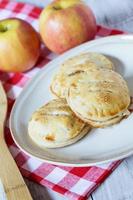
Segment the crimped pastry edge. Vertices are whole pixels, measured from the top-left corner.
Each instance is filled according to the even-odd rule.
[[[107,120],[103,121],[96,121],[89,119],[84,118],[78,113],[74,112],[76,116],[82,120],[82,121],[95,128],[102,128],[113,125],[120,122],[121,120],[127,116],[128,115],[123,116],[119,116],[119,115]]]

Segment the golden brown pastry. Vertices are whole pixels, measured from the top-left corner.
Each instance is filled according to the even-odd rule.
[[[94,127],[103,127],[114,124],[121,120],[122,119],[124,115],[128,115],[129,114],[128,107],[130,103],[130,98],[128,89],[127,85],[125,81],[121,76],[121,75],[117,73],[112,70],[103,68],[94,68],[90,70],[89,71],[78,74],[73,81],[71,85],[68,89],[66,95],[66,97],[68,104],[76,115],[81,119]]]
[[[75,74],[78,74],[82,72],[83,71],[87,71],[91,68],[95,68],[96,67],[113,69],[114,67],[112,62],[107,58],[101,54],[89,52],[83,54],[81,54],[68,59],[60,66],[59,72],[55,75],[53,79],[50,87],[53,94],[61,98],[65,98],[65,93],[66,89],[69,85],[70,84],[72,79]]]
[[[90,129],[90,126],[85,123],[78,118],[77,118],[68,105],[65,99],[56,99],[55,100],[51,100],[50,102],[43,106],[33,113],[30,122],[29,120],[28,131],[29,135],[35,143],[39,145],[41,147],[53,148],[62,147],[69,145],[77,141],[82,138],[85,134],[87,134]]]

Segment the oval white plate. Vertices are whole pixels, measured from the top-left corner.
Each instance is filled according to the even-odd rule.
[[[26,153],[30,155],[38,158],[46,162],[63,165],[76,166],[87,166],[123,158],[132,154],[133,154],[133,113],[128,118],[123,120],[119,123],[113,126],[106,128],[93,129],[90,133],[78,142],[72,145],[68,146],[64,148],[52,149],[42,149],[35,144],[29,137],[27,131],[28,122],[32,114],[36,109],[44,104],[49,101],[52,97],[49,88],[50,83],[51,79],[55,73],[58,69],[59,65],[66,59],[82,52],[90,51],[102,53],[110,58],[114,63],[116,67],[116,71],[120,73],[126,80],[128,84],[130,92],[133,97],[133,35],[120,35],[118,36],[112,36],[86,43],[71,50],[60,56],[51,62],[40,71],[30,82],[24,89],[17,100],[12,110],[10,118],[10,128],[14,139],[18,146]]]

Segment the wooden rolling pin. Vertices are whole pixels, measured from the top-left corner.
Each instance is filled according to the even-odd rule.
[[[6,116],[7,110],[7,100],[6,95],[3,88],[1,82],[0,84],[0,179],[1,179],[4,186],[5,192],[8,200],[32,200],[32,198],[24,181],[14,160],[11,155],[5,142],[4,135],[4,124]]]

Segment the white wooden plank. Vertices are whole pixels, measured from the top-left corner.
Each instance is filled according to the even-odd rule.
[[[0,178],[0,200],[7,200],[5,192],[4,187]]]
[[[93,198],[93,200],[133,200],[133,156],[124,160],[120,166],[112,173],[98,189],[92,194]]]

